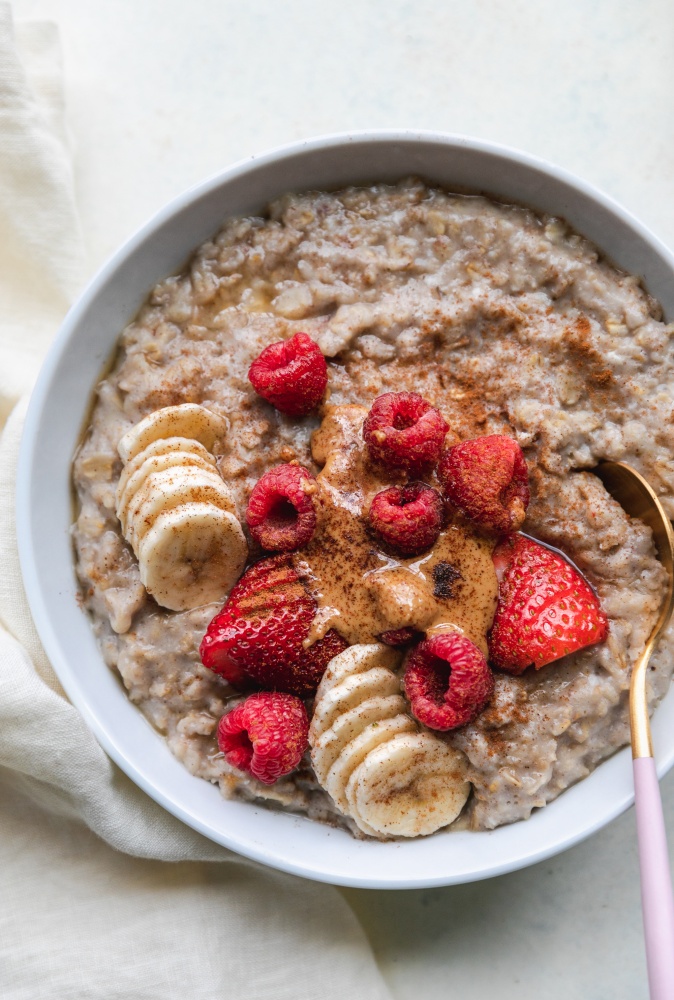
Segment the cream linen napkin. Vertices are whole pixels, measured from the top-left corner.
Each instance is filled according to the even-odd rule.
[[[0,427],[13,406],[0,440],[0,994],[4,1000],[97,1000],[244,997],[248,1000],[327,1000],[345,998],[384,1000],[389,996],[358,923],[337,890],[265,870],[220,848],[185,827],[138,790],[106,757],[62,692],[37,638],[23,591],[16,548],[14,521],[14,480],[25,399],[45,349],[84,274],[85,263],[64,125],[58,38],[54,25],[33,23],[13,27],[9,5],[0,2]]]

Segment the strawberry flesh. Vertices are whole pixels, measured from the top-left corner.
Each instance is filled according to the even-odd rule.
[[[233,589],[221,611],[213,618],[199,647],[203,665],[227,679],[235,688],[244,689],[253,685],[309,698],[314,693],[330,659],[345,649],[348,645],[334,629],[306,649],[303,642],[308,638],[316,609],[315,602],[303,587],[287,555],[282,555],[260,561],[247,570]]]
[[[514,534],[500,543],[494,551],[494,563],[500,574],[499,600],[489,639],[490,659],[493,665],[516,676],[532,665],[537,669],[578,650],[605,640],[608,630],[608,621],[597,596],[588,583],[574,567],[559,554],[519,534]]]

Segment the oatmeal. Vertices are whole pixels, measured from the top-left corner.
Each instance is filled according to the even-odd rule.
[[[392,556],[385,546],[374,546],[361,521],[376,492],[395,483],[363,462],[361,423],[376,397],[389,392],[418,393],[436,409],[449,427],[445,446],[489,435],[506,435],[520,443],[529,467],[531,499],[521,531],[566,553],[593,585],[610,623],[606,640],[519,676],[494,670],[494,695],[474,719],[428,743],[426,730],[411,732],[402,689],[387,694],[395,752],[427,754],[429,781],[463,761],[456,788],[472,788],[460,821],[483,830],[529,816],[629,740],[627,705],[630,669],[657,616],[664,580],[648,528],[628,518],[589,470],[601,459],[629,462],[648,478],[674,516],[674,375],[670,342],[674,332],[636,279],[617,270],[560,221],[478,197],[455,196],[410,180],[398,185],[286,196],[271,206],[268,218],[235,219],[199,249],[185,271],[158,284],[134,322],[123,332],[114,365],[98,389],[89,429],[73,464],[79,511],[73,534],[84,601],[107,663],[119,673],[131,699],[166,738],[170,748],[192,773],[219,784],[224,794],[261,798],[356,831],[365,795],[334,774],[335,796],[322,788],[307,753],[295,771],[268,785],[232,766],[218,750],[217,723],[242,694],[201,662],[199,644],[222,601],[168,610],[150,596],[139,565],[144,528],[130,546],[117,515],[121,441],[145,416],[167,407],[199,403],[222,428],[203,454],[193,447],[190,465],[200,490],[208,477],[214,504],[222,491],[213,474],[223,480],[230,506],[218,520],[236,540],[239,562],[215,581],[226,590],[242,566],[266,555],[244,524],[247,505],[255,484],[274,466],[296,462],[316,478],[318,523],[312,542],[286,558],[318,606],[310,643],[338,634],[346,643],[374,643],[382,633],[404,629],[430,637],[448,623],[485,652],[497,589],[491,556],[494,542],[459,518],[444,525],[436,543],[419,556]],[[306,333],[327,359],[327,391],[321,409],[297,416],[282,413],[253,390],[247,373],[264,348]],[[653,656],[649,695],[651,707],[667,692],[673,661],[671,628]],[[180,463],[170,459],[138,500],[138,509],[155,512],[156,490],[172,490]],[[365,586],[350,594],[355,566]],[[435,478],[419,475],[432,489],[441,489]]]

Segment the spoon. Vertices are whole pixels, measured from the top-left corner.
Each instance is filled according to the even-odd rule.
[[[653,648],[670,621],[674,608],[674,530],[655,492],[646,480],[630,466],[622,463],[603,462],[593,471],[603,482],[607,490],[629,515],[639,519],[651,528],[658,557],[667,572],[668,582],[657,621],[643,650],[633,666],[630,690],[630,720],[638,843],[640,860],[642,905],[650,995],[651,1000],[672,1000],[674,996],[674,901],[660,791],[653,752],[646,692],[647,668]]]

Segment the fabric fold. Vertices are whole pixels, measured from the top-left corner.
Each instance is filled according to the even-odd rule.
[[[33,23],[14,28],[9,4],[0,2],[0,428],[0,656],[0,994],[4,1000],[33,1000],[37,996],[75,1000],[242,996],[255,1000],[347,1000],[385,1000],[390,997],[358,921],[336,889],[268,870],[208,841],[163,810],[112,763],[67,699],[44,652],[31,617],[20,574],[15,525],[16,465],[28,393],[47,347],[86,273],[86,258],[77,209],[65,120],[58,33],[54,25]]]
[[[42,23],[27,24],[21,32],[22,52],[30,65],[33,54],[35,67],[31,81],[38,90],[31,90],[23,63],[19,58],[10,7],[0,3],[0,300],[2,304],[2,338],[0,344],[0,419],[5,416],[18,397],[30,389],[54,329],[54,317],[61,318],[82,282],[85,266],[84,246],[76,207],[72,165],[66,141],[58,36],[54,25]]]

